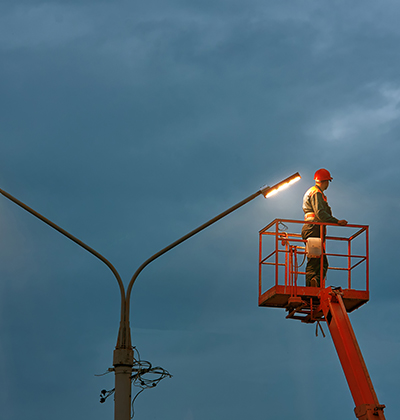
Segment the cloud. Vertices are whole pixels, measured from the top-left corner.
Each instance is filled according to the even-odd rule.
[[[43,3],[38,5],[21,5],[8,10],[1,14],[0,21],[0,49],[8,51],[13,49],[26,48],[42,49],[47,48],[57,48],[70,42],[88,35],[93,31],[93,26],[88,17],[81,8],[71,5]]]
[[[367,103],[356,101],[342,109],[338,110],[334,110],[327,116],[316,124],[311,131],[313,136],[323,141],[345,143],[351,142],[356,140],[364,142],[367,139],[378,136],[386,132],[397,123],[400,113],[400,87],[383,86],[377,87],[368,87],[367,90],[372,90],[371,95],[374,100]]]

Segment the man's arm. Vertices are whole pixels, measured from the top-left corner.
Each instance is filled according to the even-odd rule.
[[[346,225],[347,221],[338,219],[332,216],[330,207],[325,201],[321,192],[316,192],[311,198],[311,204],[315,213],[316,217],[320,222],[333,223],[341,225]]]

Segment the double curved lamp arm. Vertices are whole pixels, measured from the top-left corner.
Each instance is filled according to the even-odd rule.
[[[290,177],[275,185],[273,187],[265,186],[261,188],[256,192],[225,211],[177,240],[158,252],[145,261],[135,272],[128,286],[126,293],[121,277],[113,265],[104,257],[92,248],[71,234],[5,191],[0,189],[1,194],[51,227],[83,248],[107,265],[114,275],[117,281],[120,290],[121,300],[121,319],[116,348],[131,348],[131,341],[129,324],[130,308],[130,299],[132,288],[137,278],[143,269],[153,261],[159,257],[193,236],[244,205],[255,198],[259,195],[264,195],[266,198],[291,184],[301,178],[298,172]]]

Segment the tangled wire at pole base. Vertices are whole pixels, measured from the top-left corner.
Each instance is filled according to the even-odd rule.
[[[132,400],[132,419],[134,415],[134,403],[139,395],[146,389],[152,388],[156,387],[161,380],[167,377],[173,377],[170,373],[162,367],[158,366],[153,367],[151,363],[140,358],[140,354],[136,347],[133,347],[134,355],[134,362],[132,372],[131,381],[134,386],[140,388]],[[108,391],[103,389],[100,394],[100,403],[104,403],[107,399],[110,396],[115,393],[115,388]],[[105,374],[112,372],[114,369],[110,369]]]

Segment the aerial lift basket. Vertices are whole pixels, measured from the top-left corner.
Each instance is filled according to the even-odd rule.
[[[358,225],[348,225],[344,227],[322,223],[312,223],[320,226],[320,238],[313,238],[309,241],[303,240],[299,232],[304,221],[281,219],[276,219],[260,231],[259,241],[259,306],[283,308],[287,311],[287,318],[299,320],[305,323],[317,323],[317,328],[321,321],[326,322],[330,332],[355,404],[354,413],[359,420],[385,420],[383,410],[385,406],[380,404],[375,392],[351,324],[348,314],[369,301],[369,267],[368,226]],[[321,258],[320,287],[306,287],[305,282],[305,265],[307,257]],[[331,265],[327,277],[323,279],[323,259],[328,257]],[[326,225],[329,225],[329,236],[325,234]],[[326,287],[327,282],[335,285]]]

